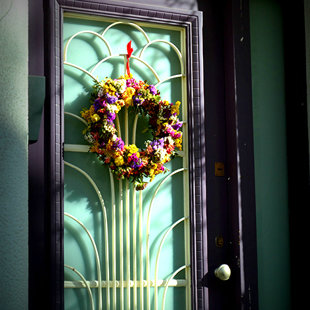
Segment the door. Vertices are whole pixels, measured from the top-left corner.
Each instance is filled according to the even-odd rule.
[[[202,14],[198,12],[154,8],[121,2],[50,0],[49,57],[47,131],[49,145],[46,149],[48,156],[48,201],[50,244],[50,274],[51,308],[84,309],[237,309],[244,303],[255,309],[255,265],[249,256],[255,256],[252,192],[251,160],[251,123],[248,118],[250,112],[248,86],[241,87],[248,70],[240,71],[243,53],[247,51],[234,34],[239,29],[238,4],[227,8],[225,31],[217,15],[210,15],[206,23],[205,41],[208,48],[203,50]],[[118,85],[112,96],[121,93],[122,77],[128,71],[150,91],[159,91],[163,101],[176,107],[181,102],[178,118],[181,122],[182,148],[176,147],[177,156],[164,164],[165,173],[158,173],[153,180],[150,169],[144,180],[133,176],[127,180],[130,171],[139,172],[140,157],[136,154],[133,166],[121,176],[124,157],[116,160],[115,151],[122,144],[143,157],[152,143],[161,120],[157,111],[158,124],[143,106],[136,110],[126,104],[109,115],[111,126],[103,128],[105,134],[109,128],[117,134],[112,142],[121,142],[111,150],[115,166],[106,157],[106,140],[94,145],[97,135],[88,136],[90,125],[99,121],[100,114],[89,112],[92,87],[96,81],[107,80],[97,90],[95,100],[102,97],[99,93],[110,77]],[[215,50],[212,45],[222,34],[225,39],[225,52],[222,44]],[[225,266],[215,271],[219,265],[229,263],[232,270],[231,278],[226,281],[229,271]],[[211,100],[214,93],[221,94],[221,100]],[[212,55],[222,64],[213,67]],[[208,90],[204,92],[204,68]],[[139,94],[135,94],[135,104],[141,103]],[[208,99],[205,118],[204,96]],[[219,36],[211,37],[215,27]],[[138,189],[132,179],[141,184]],[[202,61],[205,52],[206,67]],[[224,270],[224,279],[219,273]]]
[[[186,33],[183,27],[161,26],[157,24],[99,17],[66,12],[63,21],[64,159],[64,309],[191,309],[191,266],[189,182],[188,163],[187,110]],[[95,117],[105,117],[99,108],[91,112],[90,100],[94,82],[104,81],[104,87],[112,87],[109,78],[123,85],[126,78],[127,88],[133,90],[133,82],[146,81],[152,88],[148,95],[156,94],[162,98],[163,108],[173,104],[170,120],[175,117],[171,128],[175,132],[159,138],[152,135],[152,112],[138,110],[133,101],[120,107],[108,124],[115,129],[113,147],[94,151],[96,146],[91,139],[106,129],[94,127]],[[144,183],[133,178],[139,171],[142,157],[152,145],[154,150],[147,160],[155,167],[142,174]],[[123,144],[121,149],[136,148],[127,157],[116,157],[116,142]],[[134,158],[138,160],[135,165],[128,164],[120,174],[119,158],[123,161]],[[166,111],[156,111],[157,123],[155,127],[158,131],[160,121]],[[168,147],[175,147],[175,158],[169,158]],[[111,98],[113,94],[124,90],[115,89],[107,93],[106,98]],[[132,55],[128,59],[128,41],[133,49]],[[131,168],[131,178],[123,172]],[[161,149],[159,143],[166,144]],[[164,158],[158,159],[155,153]],[[125,76],[130,72],[132,76]]]

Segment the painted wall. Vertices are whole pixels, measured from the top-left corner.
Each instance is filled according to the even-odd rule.
[[[290,308],[290,289],[289,242],[287,182],[286,137],[285,106],[284,83],[284,58],[281,3],[275,0],[250,0],[251,50],[253,99],[255,170],[257,219],[258,255],[259,293],[259,305],[262,310],[284,310]]]
[[[0,285],[0,308],[5,310],[26,309],[28,301],[28,209],[28,163],[27,159],[28,137],[28,32],[28,2],[23,0],[0,0],[0,7],[0,96],[1,100],[0,107],[0,130],[1,134],[0,143],[0,195],[1,199],[0,208],[0,272],[1,276]]]

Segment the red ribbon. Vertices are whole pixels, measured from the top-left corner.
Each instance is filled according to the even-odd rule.
[[[127,44],[127,60],[126,69],[127,75],[130,75],[129,61],[129,57],[130,58],[133,51],[133,48],[131,46],[131,42],[130,40]]]

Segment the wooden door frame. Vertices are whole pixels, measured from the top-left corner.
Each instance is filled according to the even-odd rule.
[[[201,29],[202,17],[199,12],[186,12],[179,10],[168,11],[163,9],[119,2],[91,1],[50,0],[48,10],[47,45],[49,69],[47,76],[47,131],[49,144],[47,145],[48,163],[48,206],[50,218],[50,229],[49,233],[50,239],[50,263],[49,276],[51,300],[51,309],[62,309],[64,305],[63,286],[64,281],[63,260],[63,165],[63,109],[62,52],[62,27],[63,11],[68,12],[90,14],[136,21],[144,21],[184,27],[186,33],[187,59],[187,80],[188,116],[189,164],[191,235],[191,245],[192,305],[193,309],[202,308],[203,294],[202,287],[197,285],[204,273],[203,258],[204,242],[199,242],[203,240],[202,223],[202,212],[205,201],[204,134],[204,122],[203,83]]]
[[[230,203],[230,233],[233,241],[231,257],[232,263],[239,271],[237,278],[238,283],[235,287],[235,295],[239,309],[258,309],[258,284],[257,261],[256,222],[254,157],[253,115],[252,108],[252,91],[249,13],[249,1],[227,1],[226,7],[225,42],[225,56],[226,76],[225,80],[226,94],[227,147],[228,167],[230,179],[228,183],[228,199]]]
[[[208,257],[208,274],[212,274],[215,267],[219,265],[224,256],[232,271],[232,277],[226,284],[207,278],[208,284],[209,302],[204,309],[218,309],[216,304],[221,298],[216,291],[221,290],[227,296],[228,302],[222,302],[223,309],[258,309],[258,289],[255,192],[252,99],[250,41],[249,8],[249,1],[228,0],[223,2],[198,0],[198,9],[204,12],[204,31],[205,93],[206,110],[207,202],[207,218],[223,218],[223,223],[208,221],[209,229],[215,233],[224,230],[224,246],[220,250],[215,243],[215,235],[208,234],[208,253],[215,253],[213,258]],[[225,176],[219,178],[215,176],[214,167],[215,162],[224,162]],[[211,190],[213,194],[207,194]]]

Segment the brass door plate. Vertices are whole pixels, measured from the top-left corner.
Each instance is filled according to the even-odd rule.
[[[223,162],[215,162],[215,176],[223,176],[225,175],[224,164]]]
[[[220,247],[219,248],[223,247],[224,243],[224,241],[223,236],[216,236],[215,239],[215,243],[216,247]]]

